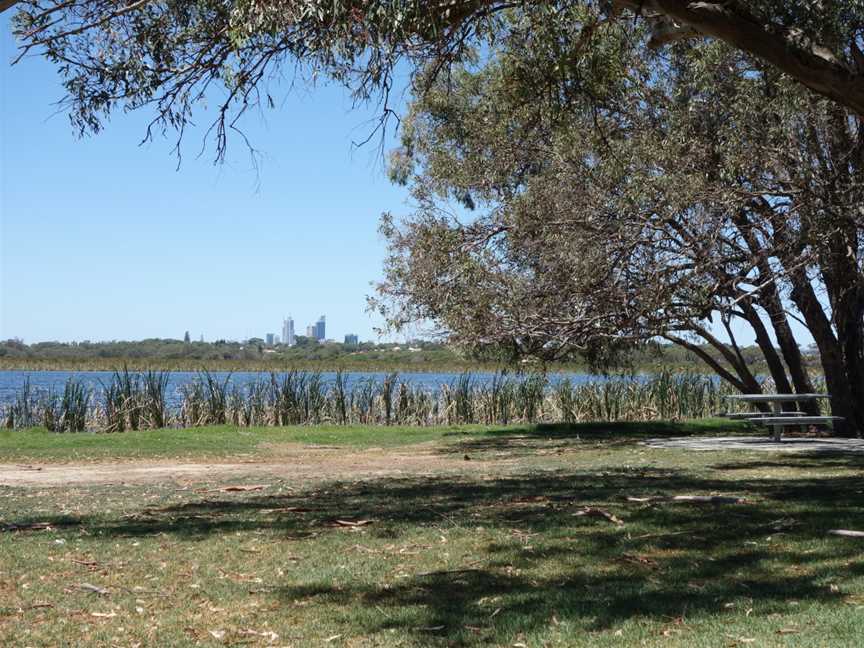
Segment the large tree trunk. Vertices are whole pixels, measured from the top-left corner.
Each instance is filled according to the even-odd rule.
[[[762,352],[778,393],[794,393],[788,379],[784,365],[773,344],[766,328],[761,320],[757,311],[751,304],[744,302],[741,307],[746,320],[754,331],[756,342]]]
[[[775,285],[771,284],[764,293],[759,296],[760,303],[767,313],[772,326],[793,384],[795,393],[811,393],[815,390],[806,369],[801,351],[794,337],[777,290]],[[819,414],[818,404],[811,401],[801,401],[798,405],[800,410],[812,415]]]
[[[830,323],[809,281],[802,271],[793,276],[792,299],[801,312],[814,339],[819,350],[827,388],[831,396],[832,413],[845,419],[844,424],[836,427],[841,436],[859,436],[864,427],[864,401],[860,396],[860,385],[853,388],[840,343],[835,336]],[[860,366],[852,370],[852,376],[860,373]]]
[[[753,228],[749,215],[743,210],[735,214],[734,219],[737,226],[755,260],[759,275],[758,283],[762,286],[755,298],[756,302],[766,313],[773,328],[794,388],[789,385],[785,369],[774,366],[779,360],[770,339],[758,313],[748,300],[741,304],[748,320],[756,333],[757,342],[762,350],[773,376],[782,373],[782,383],[774,379],[779,393],[812,393],[814,388],[805,367],[803,357],[790,327],[776,281],[776,275],[764,253],[763,246]],[[818,403],[807,400],[798,403],[799,410],[811,415],[818,415],[819,411]]]

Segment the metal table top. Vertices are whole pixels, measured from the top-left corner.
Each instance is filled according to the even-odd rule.
[[[786,402],[808,400],[829,399],[831,394],[808,393],[803,394],[752,394],[730,395],[725,398],[736,400],[751,402]]]

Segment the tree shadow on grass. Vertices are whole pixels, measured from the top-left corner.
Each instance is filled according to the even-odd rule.
[[[635,618],[663,623],[676,617],[724,616],[742,605],[757,607],[760,615],[787,612],[802,601],[821,602],[839,601],[843,595],[829,584],[862,575],[859,544],[838,539],[815,550],[809,541],[825,538],[825,531],[839,524],[863,524],[861,488],[864,482],[859,476],[812,480],[727,482],[695,477],[675,471],[625,470],[500,479],[480,484],[414,482],[397,479],[363,494],[379,503],[362,511],[384,525],[400,523],[403,515],[416,524],[438,524],[442,517],[461,525],[513,530],[512,538],[487,544],[479,564],[460,570],[416,574],[382,585],[365,582],[286,585],[278,593],[288,601],[320,599],[348,607],[383,608],[383,617],[365,622],[365,633],[398,628],[432,644],[436,627],[447,634],[448,646],[505,640],[515,627],[524,633],[549,626],[551,618],[574,623],[586,631],[601,631]],[[747,494],[752,503],[716,506],[622,503],[622,496],[695,493]],[[573,517],[583,504],[607,506],[626,521],[622,528],[596,518]]]
[[[396,575],[390,570],[375,578],[349,578],[336,582],[303,582],[302,570],[275,584],[270,594],[285,601],[320,602],[338,606],[352,619],[350,632],[374,633],[397,629],[421,645],[467,646],[511,640],[514,634],[548,628],[553,618],[584,631],[603,631],[633,618],[662,624],[677,618],[722,618],[747,605],[762,615],[790,611],[795,603],[840,601],[846,581],[864,577],[860,541],[825,536],[828,528],[864,528],[864,478],[858,469],[822,478],[808,475],[729,480],[717,473],[641,466],[574,470],[499,476],[449,475],[332,482],[288,495],[204,495],[181,504],[141,510],[131,518],[83,518],[89,534],[101,534],[106,540],[162,534],[191,543],[217,534],[265,532],[277,539],[329,538],[348,555],[359,540],[381,553],[400,538],[451,535],[451,546],[472,547],[471,556],[460,556],[454,569]],[[744,504],[705,505],[627,501],[627,497],[688,494],[736,495],[748,498]],[[587,506],[608,510],[625,522],[621,527],[604,518],[575,515]],[[779,464],[810,470],[818,459],[794,456]],[[371,520],[359,534],[333,524],[336,520]],[[724,464],[723,471],[755,467],[747,458],[739,464]]]
[[[612,449],[636,445],[648,439],[687,436],[722,435],[737,435],[755,432],[755,428],[747,422],[711,420],[676,422],[606,422],[563,424],[540,424],[514,428],[494,428],[462,441],[456,441],[443,446],[438,451],[443,454],[454,455],[467,454],[472,458],[515,458],[533,454],[538,451],[556,451],[588,447],[600,447]]]
[[[822,470],[839,468],[853,470],[864,470],[864,454],[858,453],[818,451],[820,452],[799,452],[786,454],[780,459],[748,460],[720,463],[709,466],[712,470],[733,471],[742,470],[779,469]]]

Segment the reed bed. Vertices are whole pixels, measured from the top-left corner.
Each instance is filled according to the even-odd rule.
[[[515,424],[670,420],[704,417],[722,409],[729,390],[710,377],[694,374],[676,374],[666,370],[648,377],[622,377],[577,384],[568,379],[552,382],[542,373],[518,374],[499,372],[484,382],[468,372],[434,390],[419,387],[391,372],[382,379],[351,380],[342,372],[326,382],[318,372],[296,371],[266,374],[246,384],[233,384],[230,375],[221,379],[203,370],[169,397],[169,373],[156,371],[134,372],[125,369],[116,371],[107,383],[92,391],[72,377],[61,394],[37,393],[27,381],[12,401],[0,408],[0,419],[7,428],[45,427],[56,432],[98,431],[108,432],[169,427],[179,428],[229,424],[241,427],[330,424],[335,425],[402,425],[423,426],[472,424],[499,425]]]

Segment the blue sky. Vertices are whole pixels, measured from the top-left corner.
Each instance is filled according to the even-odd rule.
[[[33,57],[10,69],[8,63],[15,51],[6,13],[0,20],[3,62],[0,75],[0,339],[19,337],[28,342],[48,340],[96,340],[180,337],[188,329],[194,337],[239,339],[281,332],[281,318],[290,313],[300,333],[323,313],[328,317],[328,337],[339,339],[349,331],[371,340],[376,323],[365,311],[370,284],[380,276],[384,247],[376,228],[381,211],[407,212],[407,191],[389,183],[375,144],[352,150],[351,142],[368,135],[375,108],[352,109],[349,96],[339,87],[328,86],[281,93],[286,99],[279,108],[249,115],[242,124],[262,157],[256,171],[241,139],[231,140],[226,164],[214,167],[212,150],[195,159],[203,138],[200,130],[187,134],[183,162],[178,171],[171,136],[140,147],[147,114],[116,114],[100,135],[78,140],[64,115],[51,105],[64,95],[57,74],[49,63]]]

